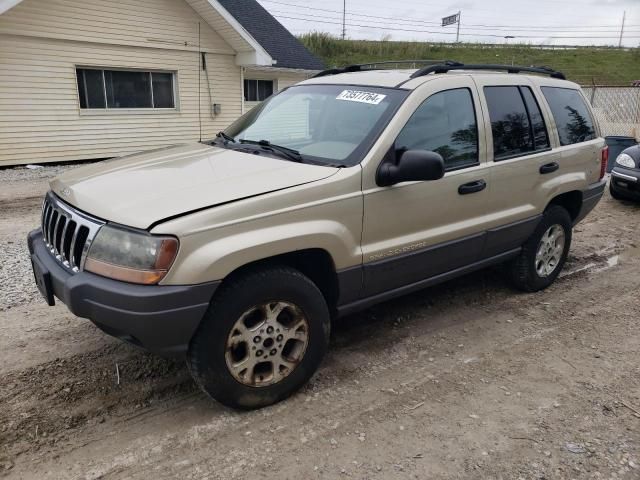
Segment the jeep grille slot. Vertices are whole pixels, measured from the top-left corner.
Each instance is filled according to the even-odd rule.
[[[81,271],[85,256],[92,241],[99,229],[105,222],[83,213],[63,202],[50,191],[45,198],[42,210],[42,229],[44,242],[55,259],[67,269],[76,272]]]

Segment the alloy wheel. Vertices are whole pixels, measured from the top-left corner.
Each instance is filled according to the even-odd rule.
[[[225,351],[225,359],[229,371],[236,380],[245,385],[255,387],[269,386],[279,382],[292,373],[302,360],[309,342],[309,323],[301,309],[292,303],[281,301],[274,301],[254,306],[241,315],[232,328],[227,339]]]
[[[546,230],[539,243],[536,254],[535,263],[536,271],[540,277],[547,277],[555,271],[561,260],[565,247],[566,238],[564,230],[562,226],[558,224],[554,224]]]

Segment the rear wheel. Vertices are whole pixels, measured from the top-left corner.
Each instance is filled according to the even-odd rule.
[[[509,271],[512,282],[518,289],[530,292],[536,291],[546,288],[554,282],[562,269],[569,251],[572,237],[572,224],[570,216],[565,208],[555,205],[548,208],[545,212],[542,219],[534,232],[525,243],[519,256],[509,264]]]
[[[323,295],[312,281],[297,270],[286,267],[276,267],[245,274],[224,285],[216,295],[190,345],[187,362],[194,378],[201,388],[213,398],[230,407],[248,409],[263,407],[286,398],[307,382],[319,366],[328,346],[330,325],[329,311]]]

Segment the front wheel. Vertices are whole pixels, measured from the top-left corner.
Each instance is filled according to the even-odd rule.
[[[286,267],[273,267],[243,275],[223,285],[216,294],[199,328],[191,342],[188,354],[188,365],[195,380],[204,391],[218,401],[233,408],[251,409],[270,405],[289,396],[308,381],[318,367],[327,349],[329,340],[330,322],[329,310],[321,292],[310,279],[297,270]]]
[[[570,247],[572,236],[572,223],[571,218],[567,210],[560,206],[554,205],[547,209],[535,231],[524,244],[521,253],[509,265],[509,271],[512,282],[518,289],[529,292],[541,290],[546,288],[553,283],[559,274],[566,260]]]

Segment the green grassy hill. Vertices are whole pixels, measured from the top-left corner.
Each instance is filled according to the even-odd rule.
[[[329,67],[389,60],[429,59],[436,60],[450,59],[466,63],[494,63],[524,65],[545,65],[564,72],[569,79],[584,85],[629,85],[634,80],[640,80],[640,48],[620,49],[611,47],[545,48],[523,44],[501,45],[428,43],[424,42],[341,40],[324,33],[312,33],[299,37],[304,45],[323,60]]]

